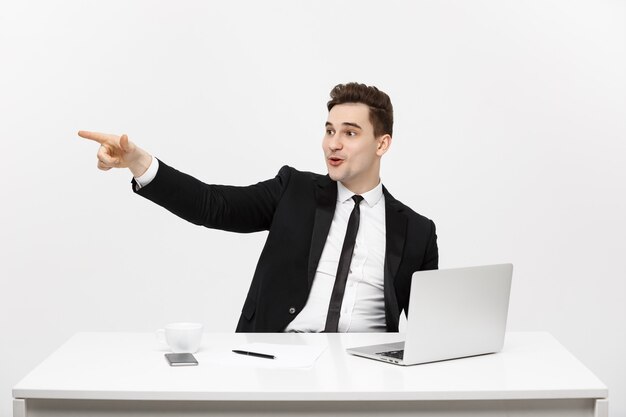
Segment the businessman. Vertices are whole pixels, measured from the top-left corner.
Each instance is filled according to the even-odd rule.
[[[322,146],[328,174],[322,175],[300,171],[288,166],[282,167],[275,178],[245,187],[206,184],[167,165],[133,143],[126,136],[80,131],[78,136],[98,142],[100,146],[97,156],[99,169],[129,168],[133,175],[133,191],[192,223],[211,228],[243,233],[267,230],[269,234],[257,264],[237,328],[237,332],[353,332],[398,331],[400,313],[407,310],[412,273],[419,270],[437,269],[438,265],[437,237],[434,223],[395,199],[380,181],[381,160],[392,144],[393,110],[389,96],[375,87],[354,83],[336,85],[331,92]]]

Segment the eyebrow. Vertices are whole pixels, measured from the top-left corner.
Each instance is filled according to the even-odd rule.
[[[356,123],[350,122],[343,122],[342,125],[345,126],[351,126],[362,130],[362,127]],[[331,126],[332,128],[333,124],[327,121],[325,124],[326,127]]]

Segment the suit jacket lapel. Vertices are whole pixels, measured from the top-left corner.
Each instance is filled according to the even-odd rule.
[[[406,226],[407,220],[404,214],[402,205],[383,187],[385,198],[386,245],[384,272],[385,299],[394,317],[399,316],[397,301],[395,295],[394,282],[402,256],[406,235]],[[326,175],[317,181],[315,192],[316,204],[315,221],[312,234],[308,265],[308,285],[310,289],[330,229],[336,205],[337,193],[337,184]]]
[[[385,273],[393,281],[399,267],[406,236],[406,226],[407,220],[403,213],[402,215],[403,208],[388,192],[385,187],[383,189],[385,196],[386,240]]]
[[[315,189],[316,207],[315,217],[309,255],[308,270],[308,287],[310,289],[331,225],[336,205],[337,193],[337,187],[336,182],[332,181],[327,175],[319,179]]]
[[[394,318],[399,317],[400,312],[395,294],[395,290],[394,283],[401,259],[406,236],[406,227],[407,219],[403,213],[403,207],[389,193],[385,187],[383,187],[385,198],[386,248],[385,256],[384,277],[384,289],[387,314],[387,331],[396,331],[398,325]]]

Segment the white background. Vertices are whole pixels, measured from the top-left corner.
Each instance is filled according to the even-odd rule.
[[[611,416],[626,416],[626,318],[624,256],[626,245],[626,3],[622,1],[442,1],[436,2],[294,1],[76,1],[0,1],[0,303],[0,416],[11,414],[11,387],[69,337],[79,331],[152,331],[165,323],[180,320],[202,321],[210,332],[233,331],[266,234],[240,235],[199,228],[183,221],[131,192],[129,172],[102,172],[96,169],[96,144],[76,137],[79,129],[128,134],[132,140],[170,164],[208,182],[245,185],[273,177],[283,164],[324,173],[321,145],[329,90],[339,82],[358,81],[377,86],[390,94],[395,107],[394,143],[383,161],[382,180],[394,196],[437,223],[441,268],[511,261],[515,266],[508,330],[549,331],[609,386]]]

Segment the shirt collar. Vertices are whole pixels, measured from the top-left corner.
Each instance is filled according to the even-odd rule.
[[[380,180],[376,187],[364,193],[360,194],[364,199],[368,206],[373,207],[379,202],[383,195],[383,190],[382,183]],[[354,193],[347,188],[340,182],[338,180],[337,185],[338,189],[337,198],[338,202],[342,203],[350,200],[355,193]]]

